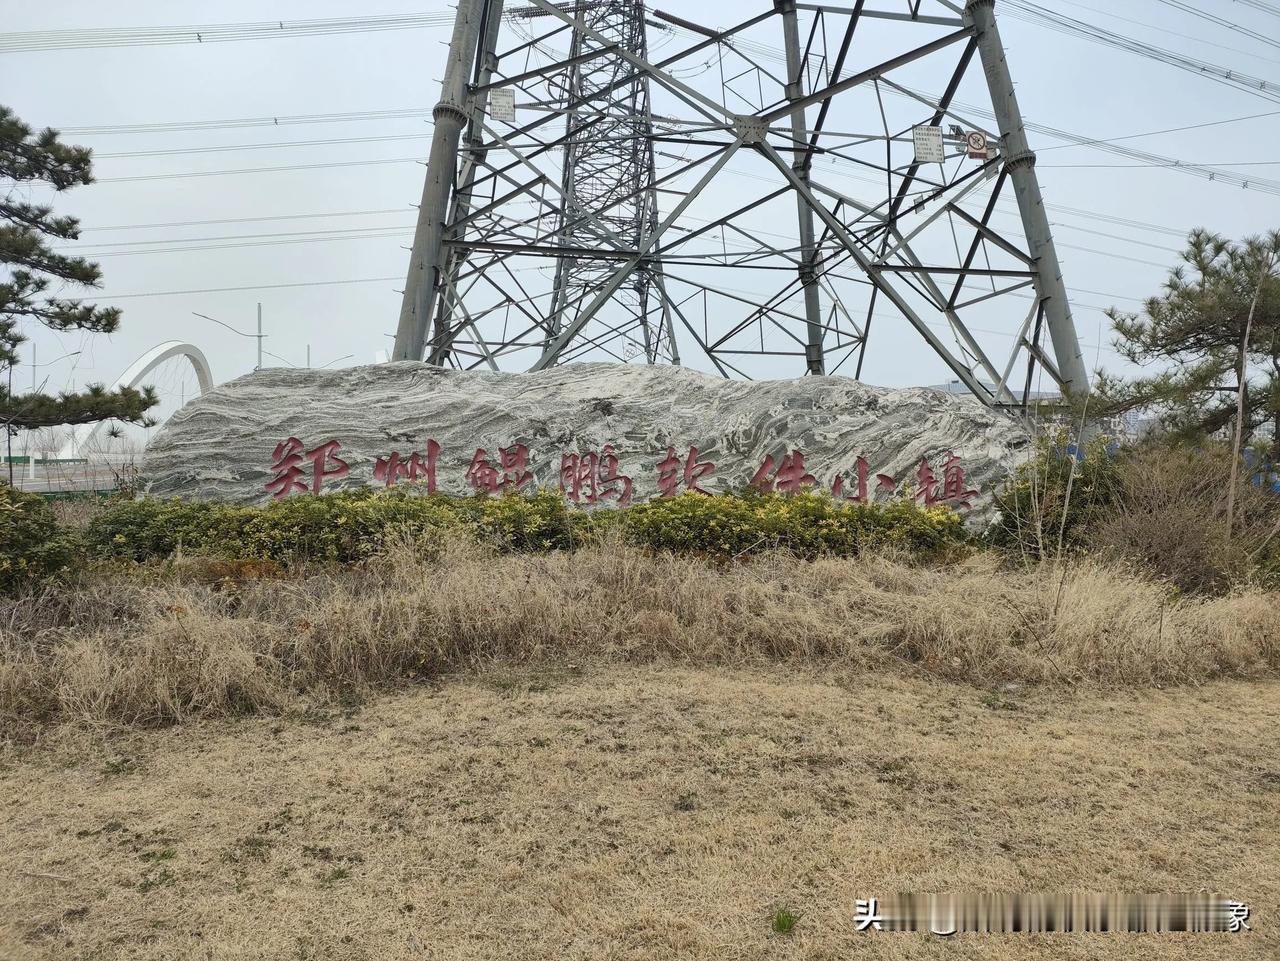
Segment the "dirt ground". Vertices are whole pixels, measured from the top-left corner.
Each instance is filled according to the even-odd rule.
[[[7,959],[595,959],[1276,958],[1280,952],[1280,683],[1234,681],[1167,690],[982,689],[927,680],[780,666],[751,670],[613,665],[547,674],[499,670],[384,697],[347,711],[202,724],[107,738],[65,734],[0,752],[0,957]],[[855,931],[854,900],[905,891],[1063,891],[1218,892],[1251,905],[1253,930],[1236,935],[931,935]],[[770,930],[778,907],[800,916],[790,935]]]

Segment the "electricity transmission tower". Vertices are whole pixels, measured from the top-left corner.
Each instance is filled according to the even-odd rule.
[[[1025,407],[1037,369],[1066,391],[1085,393],[1089,382],[991,0],[851,0],[811,3],[775,0],[729,28],[696,23],[633,0],[536,1],[504,10],[502,0],[459,0],[393,355],[463,368],[535,370],[578,359],[691,364],[730,376],[865,373],[873,325],[888,353],[902,352],[901,331],[912,328],[969,390],[992,406]]]

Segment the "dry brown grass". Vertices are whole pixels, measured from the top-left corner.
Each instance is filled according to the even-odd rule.
[[[1170,600],[1164,588],[1115,565],[1090,563],[1004,572],[992,556],[976,556],[939,569],[884,556],[802,562],[777,555],[721,567],[693,558],[651,554],[619,544],[545,556],[500,556],[456,543],[434,558],[403,547],[361,569],[290,577],[273,566],[203,562],[90,577],[76,588],[0,608],[0,725],[17,736],[51,722],[153,724],[297,706],[299,693],[338,699],[362,696],[369,689],[498,662],[651,661],[759,665],[779,660],[922,672],[979,683],[1093,680],[1108,684],[1172,684],[1272,672],[1280,663],[1279,595],[1254,592],[1207,600]]]
[[[1225,681],[1164,691],[1026,686],[992,695],[968,685],[807,663],[750,668],[614,665],[529,673],[502,667],[382,699],[359,711],[313,714],[307,723],[260,718],[212,722],[97,741],[78,734],[0,753],[0,957],[17,960],[390,961],[522,959],[885,961],[1071,959],[1262,961],[1280,956],[1280,727],[1280,683]],[[1254,908],[1253,932],[1235,935],[1066,935],[938,938],[853,930],[854,900],[900,890],[1192,892],[1205,889],[1243,900]],[[801,916],[790,937],[772,935],[769,916],[782,905]],[[860,577],[894,580],[878,564]],[[837,570],[820,568],[827,592]]]

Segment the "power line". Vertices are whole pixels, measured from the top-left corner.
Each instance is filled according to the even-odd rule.
[[[76,49],[207,43],[404,30],[446,25],[455,18],[452,10],[428,14],[284,21],[129,28],[96,28],[15,32],[0,36],[0,52],[8,53]]]
[[[1270,62],[1275,62],[1272,58],[1264,54],[1245,50],[1212,41],[1202,36],[1196,36],[1172,30],[1153,23],[1122,16],[1109,10],[1103,9],[1077,2],[1077,0],[1059,0],[1094,14],[1100,14],[1119,21],[1153,30],[1246,56]]]
[[[108,295],[105,299],[113,300],[128,299],[163,296],[169,296],[276,289],[286,289],[343,285],[380,282],[403,282],[403,275],[396,277],[363,278],[355,279],[250,285],[198,289],[144,292]]]
[[[1179,161],[1160,162],[1152,161],[1132,164],[1078,163],[1044,164],[1044,168],[1059,169],[1079,168],[1084,169],[1137,169],[1171,167],[1193,167],[1214,166],[1219,168],[1232,167],[1274,166],[1280,165],[1280,161],[1269,160],[1267,161],[1220,163],[1210,165],[1186,163]]]
[[[251,144],[219,145],[213,146],[104,153],[94,153],[94,159],[112,159],[227,152],[234,151],[316,146],[336,144],[347,144],[430,139],[430,133],[347,138],[332,138],[302,141],[291,141]]]
[[[1280,83],[1256,78],[1237,70],[1212,63],[1120,34],[1092,24],[1056,13],[1028,0],[1003,0],[1004,15],[1040,26],[1058,33],[1083,39],[1172,66],[1273,102],[1280,101]]]
[[[1243,6],[1264,12],[1276,17],[1280,17],[1280,8],[1273,4],[1265,2],[1265,0],[1232,0],[1233,3],[1238,3]]]
[[[55,126],[64,136],[96,136],[126,134],[146,134],[258,127],[274,127],[298,124],[340,123],[372,120],[430,118],[432,108],[422,107],[330,113],[253,117],[203,121],[183,121],[137,124],[85,125],[70,125]]]
[[[406,208],[386,208],[375,210],[322,212],[255,217],[209,219],[83,228],[81,232],[130,230],[275,222],[295,220],[401,214],[406,212]],[[74,250],[86,256],[106,256],[107,252],[93,253],[93,248],[117,248],[180,243],[196,243],[208,241],[246,240],[272,236],[296,237],[309,232],[295,231],[275,234],[249,234],[187,239],[167,238],[162,240],[127,242],[104,241],[97,244],[69,246],[63,249]],[[1176,255],[1176,249],[1069,223],[1058,221],[1056,226],[1065,230],[1091,234],[1123,242],[1132,246],[1140,246]],[[386,227],[367,228],[336,228],[309,233],[334,235],[331,239],[343,239],[339,234],[351,234],[355,237],[375,231],[397,229]],[[1121,226],[1182,236],[1186,231],[1138,222],[1126,221],[1122,218],[1109,218],[1121,221]],[[1076,212],[1071,208],[1061,208],[1069,216],[1073,215],[1098,219],[1106,215],[1084,211]],[[999,210],[1001,216],[1018,217],[1016,210]]]
[[[303,243],[310,243],[370,239],[407,238],[412,236],[412,225],[396,227],[365,228],[362,232],[354,230],[322,236],[304,236],[308,233],[329,233],[325,232],[301,232],[295,236],[281,234],[260,236],[275,238],[262,240],[225,243],[197,244],[185,246],[159,247],[143,250],[124,250],[114,249],[92,252],[86,255],[95,258],[230,249]],[[187,241],[157,241],[140,243],[190,243]]]
[[[1280,49],[1280,44],[1274,38],[1192,6],[1180,0],[1156,0],[1164,5],[1191,15],[1263,43]]]
[[[108,183],[133,182],[231,175],[267,173],[302,170],[405,163],[424,163],[420,157],[411,157],[304,164],[202,171],[192,171],[104,178],[97,179],[95,183]]]
[[[1024,126],[1027,130],[1080,146],[1090,146],[1101,151],[1141,162],[1153,166],[1187,173],[1209,181],[1280,195],[1280,181],[1263,178],[1246,177],[1220,166],[1196,164],[1117,143],[1112,140],[1089,138],[1047,125],[1024,120]],[[990,109],[956,101],[955,106],[970,113],[990,119],[995,117]],[[909,94],[888,88],[900,97],[909,97]]]
[[[377,210],[322,212],[253,217],[212,219],[140,224],[85,227],[81,228],[81,232],[112,230],[126,230],[232,224],[332,217],[344,217],[404,213],[406,208],[390,208]]]
[[[1203,129],[1211,127],[1280,116],[1280,111],[1271,111],[1223,120],[1210,121],[1135,134],[1106,138],[1100,138],[1081,143],[1069,143],[1037,148],[1037,154],[1049,151],[1081,146],[1092,146],[1100,144],[1112,144],[1122,141],[1145,138],[1172,133]]]

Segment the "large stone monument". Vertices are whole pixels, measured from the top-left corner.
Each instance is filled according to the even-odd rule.
[[[716,493],[754,486],[786,492],[811,487],[845,499],[883,500],[907,490],[926,503],[948,503],[978,518],[986,514],[992,492],[1027,449],[1030,435],[1019,422],[969,399],[931,390],[874,388],[840,376],[768,381],[729,381],[680,367],[577,363],[536,373],[461,372],[412,361],[335,370],[264,369],[206,392],[173,416],[149,445],[142,465],[146,493],[251,503],[359,486],[416,483],[423,489],[462,495],[480,491],[559,489],[578,504],[615,504],[694,490]]]

